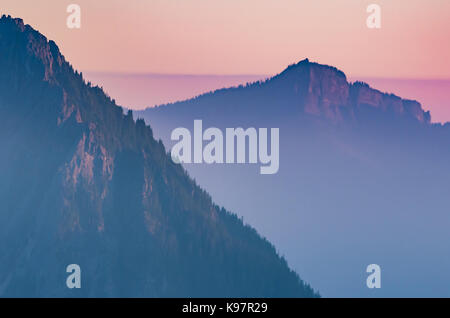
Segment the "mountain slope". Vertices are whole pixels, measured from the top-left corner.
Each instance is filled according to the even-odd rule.
[[[423,110],[420,103],[376,90],[361,82],[349,83],[344,73],[336,68],[303,60],[268,80],[216,91],[192,99],[145,110],[134,115],[151,123],[156,135],[169,149],[175,142],[169,139],[174,128],[185,127],[192,130],[194,120],[202,119],[204,129],[215,127],[222,129],[239,127],[280,128],[279,172],[273,175],[259,175],[259,165],[208,165],[188,164],[184,165],[190,174],[211,193],[217,202],[225,205],[243,217],[276,246],[295,270],[325,296],[346,297],[377,296],[392,297],[449,297],[450,275],[447,270],[450,266],[450,250],[448,226],[450,222],[449,204],[450,125],[430,124],[431,114]],[[366,267],[374,263],[381,265],[383,281],[381,290],[371,290],[366,287]],[[242,186],[237,192],[234,185],[242,181]]]
[[[101,89],[85,83],[82,76],[67,63],[55,44],[18,19],[2,16],[0,23],[0,176],[0,296],[33,296],[44,297],[79,296],[152,297],[273,296],[312,297],[317,295],[287,265],[277,254],[273,246],[235,216],[214,204],[208,194],[197,186],[180,166],[170,160],[162,143],[155,140],[151,128],[142,120],[134,121],[130,112],[126,115]],[[72,291],[66,287],[66,265],[80,264],[82,272],[82,289]]]

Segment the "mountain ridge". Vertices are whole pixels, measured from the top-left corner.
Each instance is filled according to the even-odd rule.
[[[341,122],[346,116],[354,120],[357,109],[365,106],[380,107],[383,111],[395,113],[399,115],[415,117],[420,123],[431,124],[431,116],[429,111],[425,111],[417,100],[404,99],[394,94],[380,91],[361,81],[348,82],[345,73],[333,66],[311,62],[307,58],[296,63],[290,65],[280,73],[266,79],[237,86],[238,87],[223,88],[208,92],[186,100],[150,107],[138,112],[143,113],[147,109],[155,109],[208,97],[214,94],[226,94],[242,88],[265,87],[272,85],[272,90],[276,90],[276,86],[285,88],[287,83],[291,90],[289,94],[305,97],[305,101],[300,107],[304,113],[327,118],[335,122]]]
[[[172,162],[161,141],[154,140],[152,129],[141,120],[134,121],[132,112],[125,113],[101,88],[93,86],[64,59],[56,44],[19,19],[2,16],[0,23],[0,146],[1,152],[0,169],[3,177],[0,181],[0,296],[53,297],[196,297],[318,297],[317,293],[300,279],[277,253],[274,246],[234,215],[214,204],[210,196],[193,181],[182,167]],[[83,286],[80,290],[70,290],[65,286],[66,266],[73,263],[81,265]]]

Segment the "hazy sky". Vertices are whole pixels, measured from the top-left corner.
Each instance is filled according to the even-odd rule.
[[[68,60],[78,69],[85,71],[143,72],[186,74],[275,74],[288,65],[306,57],[318,62],[335,66],[352,76],[419,78],[450,78],[450,0],[224,0],[34,0],[1,0],[0,12],[22,18],[57,43]],[[371,3],[378,3],[382,9],[382,27],[378,30],[366,28],[366,7]],[[67,29],[66,24],[66,6],[74,2],[81,6],[82,21],[81,30]]]

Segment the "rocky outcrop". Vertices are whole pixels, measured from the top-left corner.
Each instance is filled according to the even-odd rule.
[[[350,118],[353,120],[357,119],[358,110],[368,107],[377,109],[381,112],[395,114],[399,116],[409,117],[426,124],[430,123],[430,116],[429,112],[424,111],[420,103],[416,101],[406,100],[394,95],[381,92],[362,82],[349,83],[344,73],[336,68],[329,66],[311,62],[307,59],[290,66],[280,74],[268,80],[267,85],[280,85],[280,81],[287,87],[293,87],[294,93],[301,102],[300,104],[305,114],[321,116],[335,122],[340,122],[346,119],[344,114],[351,114]]]
[[[356,82],[351,85],[350,91],[351,98],[348,103],[355,109],[366,107],[379,109],[382,112],[395,114],[401,116],[413,118],[422,123],[429,124],[431,119],[430,113],[423,110],[422,106],[418,101],[406,100],[392,94],[383,93],[375,89],[371,88],[368,84],[361,82]]]

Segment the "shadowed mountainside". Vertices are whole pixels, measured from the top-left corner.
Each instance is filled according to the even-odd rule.
[[[0,296],[63,297],[67,296],[162,297],[264,296],[313,297],[318,295],[296,275],[277,254],[274,247],[238,218],[213,203],[209,195],[192,181],[181,166],[172,162],[162,144],[154,139],[152,129],[141,120],[135,122],[131,112],[124,114],[122,109],[98,87],[92,87],[61,55],[57,46],[19,19],[2,16],[0,22]],[[82,289],[72,291],[66,287],[66,265],[80,264],[82,272]]]

